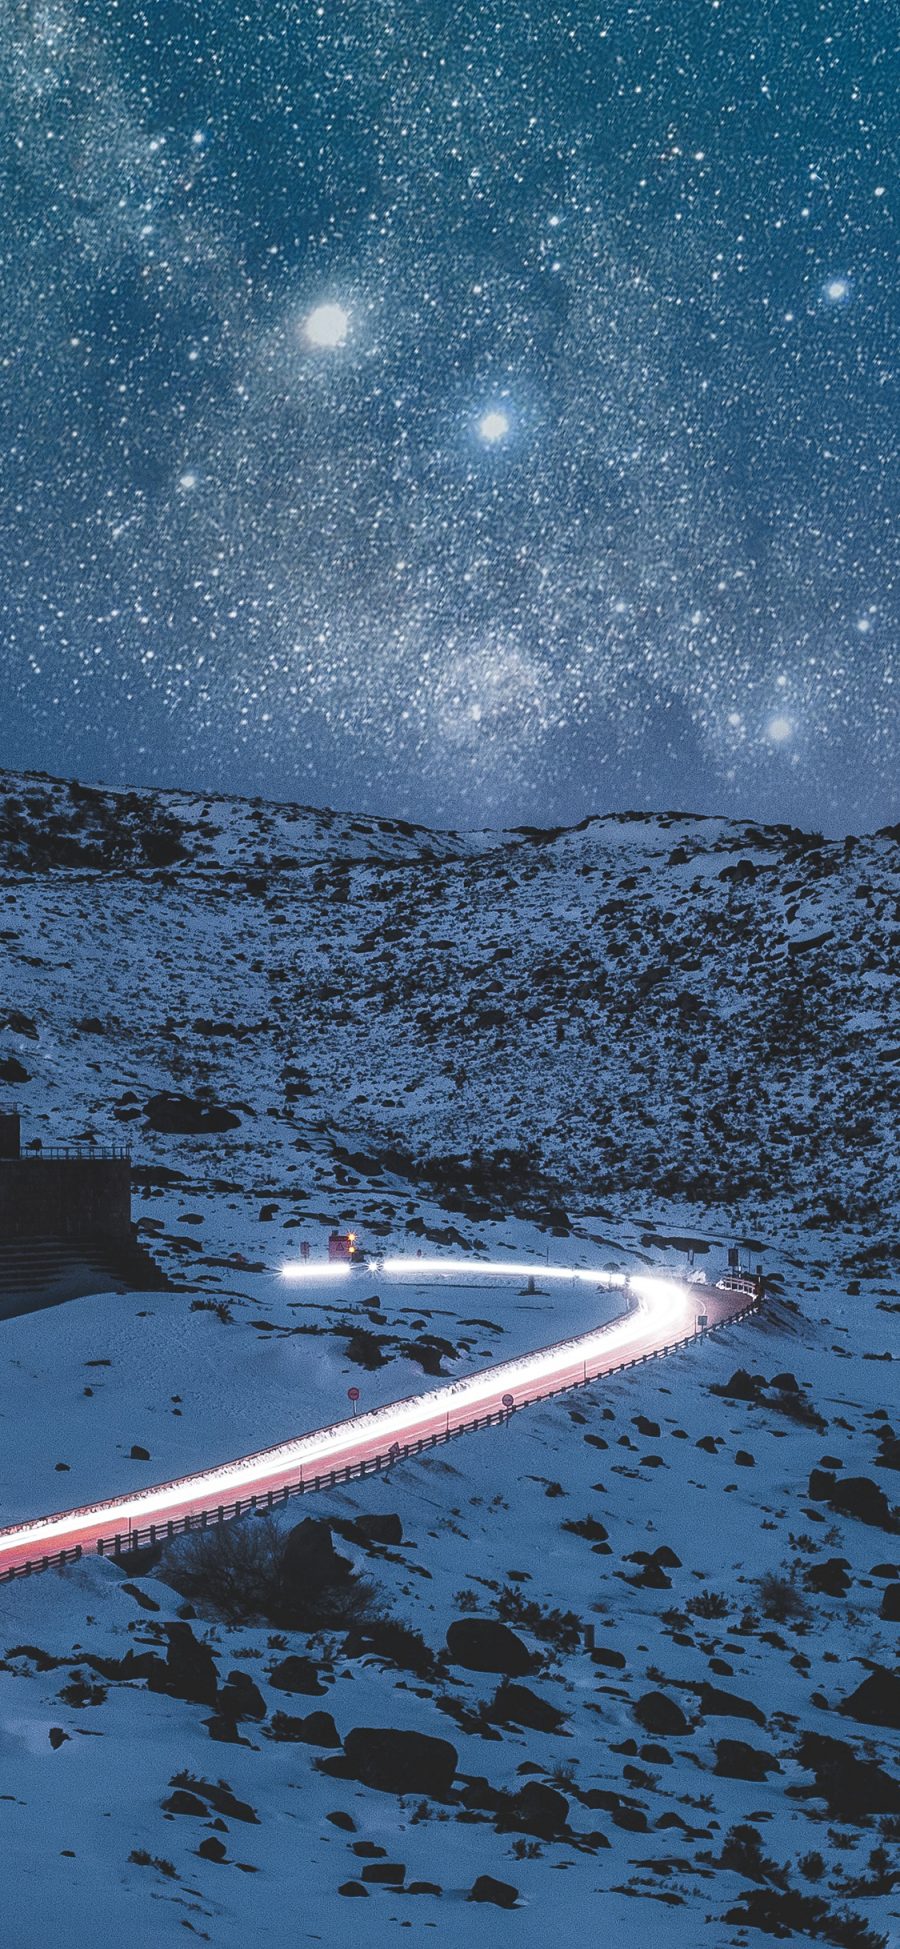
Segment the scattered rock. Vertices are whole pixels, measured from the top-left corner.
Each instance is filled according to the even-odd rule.
[[[516,1724],[533,1730],[554,1733],[564,1724],[565,1714],[535,1693],[532,1689],[521,1683],[506,1681],[499,1686],[489,1708],[489,1716],[503,1724]]]
[[[239,1670],[229,1673],[227,1684],[221,1688],[218,1701],[220,1713],[237,1721],[245,1719],[261,1720],[265,1718],[267,1709],[265,1701],[257,1685],[249,1674]]]
[[[339,1748],[342,1743],[331,1714],[323,1711],[315,1711],[305,1717],[293,1717],[279,1711],[272,1716],[269,1737],[279,1741],[311,1744],[323,1748]]]
[[[522,1640],[503,1622],[488,1619],[465,1618],[453,1621],[446,1632],[450,1660],[470,1670],[499,1673],[509,1678],[521,1678],[532,1671],[533,1660]]]
[[[316,1667],[309,1658],[292,1653],[271,1669],[268,1682],[276,1689],[295,1694],[322,1696],[326,1689],[320,1682]]]
[[[829,1811],[835,1817],[857,1823],[861,1814],[900,1814],[900,1783],[872,1761],[860,1759],[849,1743],[807,1731],[800,1738],[796,1754],[800,1765],[815,1774],[815,1789],[801,1789],[807,1795],[814,1792],[825,1800]]]
[[[717,1742],[715,1772],[718,1776],[755,1782],[765,1782],[770,1771],[780,1771],[780,1763],[774,1755],[764,1750],[753,1747],[741,1740],[724,1739]]]
[[[159,1093],[148,1100],[144,1107],[144,1114],[152,1129],[164,1134],[207,1136],[226,1132],[240,1127],[240,1117],[232,1111],[205,1098],[167,1091]]]
[[[164,1667],[157,1658],[147,1674],[149,1690],[165,1692],[188,1701],[206,1705],[215,1705],[218,1691],[217,1671],[211,1649],[195,1638],[189,1624],[180,1622],[167,1624],[165,1629],[168,1640],[168,1650]]]
[[[215,1836],[211,1835],[202,1841],[197,1848],[197,1854],[202,1858],[217,1863],[224,1863],[227,1858],[227,1852],[224,1844]]]
[[[843,1701],[839,1708],[841,1713],[863,1723],[878,1725],[900,1730],[900,1675],[877,1666],[854,1692]]]
[[[759,1707],[747,1700],[726,1690],[704,1684],[701,1688],[698,1701],[699,1710],[705,1716],[728,1716],[744,1718],[750,1720],[758,1726],[764,1728],[767,1722],[765,1715]]]
[[[879,1615],[882,1620],[893,1623],[900,1623],[900,1582],[892,1581],[886,1585],[883,1594]]]
[[[636,1702],[633,1708],[635,1717],[645,1731],[664,1737],[677,1737],[689,1734],[691,1727],[681,1707],[673,1700],[659,1691],[652,1691]]]
[[[470,1902],[488,1903],[507,1909],[515,1907],[518,1901],[518,1890],[512,1885],[499,1880],[489,1875],[480,1875],[475,1880],[467,1898]]]
[[[413,1793],[440,1800],[446,1799],[452,1785],[458,1761],[457,1750],[450,1742],[417,1732],[396,1730],[392,1728],[355,1728],[348,1733],[343,1743],[344,1761],[319,1761],[322,1770],[330,1770],[343,1763],[350,1776],[371,1787],[397,1794]]]

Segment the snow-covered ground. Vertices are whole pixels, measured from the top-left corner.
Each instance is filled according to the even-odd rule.
[[[0,1324],[0,1522],[63,1507],[261,1446],[344,1413],[351,1384],[369,1406],[537,1345],[597,1322],[595,1291],[483,1279],[421,1288],[360,1272],[344,1288],[286,1285],[277,1270],[306,1237],[321,1252],[331,1223],[353,1221],[373,1249],[480,1252],[618,1269],[722,1270],[728,1240],[752,1234],[777,1293],[766,1316],[631,1375],[618,1376],[346,1491],[296,1501],[278,1520],[394,1513],[404,1540],[372,1553],[335,1535],[390,1611],[442,1653],[452,1619],[503,1615],[539,1663],[527,1681],[557,1730],[523,1729],[492,1703],[502,1678],[448,1662],[425,1677],[323,1637],[195,1615],[190,1628],[213,1649],[221,1686],[236,1668],[258,1684],[266,1714],[220,1744],[204,1707],[98,1671],[88,1661],[159,1647],[183,1603],[155,1566],[135,1576],[100,1561],[0,1588],[0,1827],[6,1868],[4,1934],[16,1949],[122,1940],[147,1949],[193,1937],[219,1945],[381,1942],[408,1924],[450,1945],[544,1945],[552,1933],[686,1949],[763,1940],[740,1922],[746,1895],[771,1896],[787,1942],[895,1941],[900,1895],[877,1849],[892,1853],[900,1808],[874,1781],[874,1765],[897,1777],[897,1694],[882,1686],[879,1723],[838,1710],[872,1670],[894,1671],[898,1625],[880,1616],[884,1591],[900,1580],[895,1418],[898,1292],[887,1241],[897,1168],[889,1102],[896,999],[882,977],[895,949],[897,842],[859,842],[867,858],[717,821],[609,821],[538,844],[513,835],[465,840],[229,802],[130,794],[119,835],[175,812],[185,823],[188,864],[155,869],[100,860],[75,870],[34,859],[22,822],[52,834],[52,817],[22,814],[0,923],[4,1060],[30,1135],[133,1137],[142,1235],[174,1282],[170,1293],[100,1295]],[[274,1714],[331,1713],[340,1739],[359,1726],[412,1729],[453,1742],[459,1761],[450,1800],[391,1794],[318,1770],[331,1749],[272,1738]],[[532,1779],[557,1785],[569,1808],[558,1839],[504,1829],[486,1800]],[[145,1107],[163,1091],[230,1109],[237,1121],[216,1136],[158,1131]],[[799,1750],[805,1734],[843,1743],[867,1769],[829,1808]],[[811,1469],[870,1480],[886,1499],[880,1528],[808,1494]],[[163,1810],[182,1772],[254,1810],[182,1813]],[[834,962],[797,982],[791,938],[813,939],[827,910]],[[311,1656],[322,1691],[286,1694],[271,1675],[294,1652]],[[697,965],[689,977],[648,980],[664,936]],[[465,1899],[481,1873],[519,1890],[512,1911]],[[733,964],[704,950],[740,895]],[[49,799],[68,818],[66,788],[7,779],[11,797]],[[685,1716],[655,1733],[640,1701],[659,1692]],[[789,1385],[719,1393],[738,1369]],[[379,1858],[403,1866],[400,1888],[362,1878]],[[722,868],[745,859],[763,879],[721,882]]]

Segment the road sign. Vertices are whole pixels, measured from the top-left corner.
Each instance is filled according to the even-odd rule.
[[[358,1401],[360,1397],[360,1389],[354,1385],[347,1389],[348,1399],[352,1402]]]
[[[508,1410],[512,1410],[515,1404],[514,1397],[511,1393],[505,1393],[502,1397],[502,1405]]]

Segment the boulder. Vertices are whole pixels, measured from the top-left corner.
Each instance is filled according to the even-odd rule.
[[[900,1623],[900,1582],[892,1581],[886,1585],[883,1594],[879,1615],[882,1620],[893,1623]]]
[[[470,1902],[489,1903],[505,1909],[516,1907],[518,1900],[518,1891],[513,1885],[499,1880],[489,1875],[484,1874],[477,1877],[467,1897]]]
[[[652,1691],[636,1702],[633,1708],[635,1717],[646,1732],[664,1737],[676,1737],[690,1734],[691,1727],[681,1707],[673,1700],[659,1691]]]
[[[700,1712],[705,1716],[730,1716],[748,1719],[760,1727],[766,1727],[766,1717],[760,1708],[753,1703],[723,1689],[704,1684],[701,1688],[698,1703]]]
[[[230,1672],[227,1684],[221,1688],[218,1701],[219,1711],[225,1716],[237,1721],[245,1719],[261,1720],[265,1718],[267,1709],[265,1701],[258,1687],[250,1675],[240,1670]]]
[[[205,1135],[220,1134],[239,1127],[240,1119],[237,1114],[208,1100],[165,1090],[150,1098],[144,1106],[144,1114],[151,1128],[164,1134]]]
[[[272,1668],[269,1674],[269,1683],[276,1689],[291,1693],[313,1696],[323,1696],[326,1689],[319,1681],[317,1669],[311,1660],[303,1656],[292,1654],[285,1658]]]
[[[452,1622],[447,1631],[447,1643],[451,1661],[469,1670],[498,1673],[508,1678],[520,1678],[531,1672],[533,1660],[524,1643],[508,1626],[499,1621],[480,1618],[463,1618]]]
[[[162,1804],[163,1810],[169,1814],[187,1815],[206,1819],[208,1811],[205,1802],[192,1792],[183,1788],[176,1788]]]
[[[280,1741],[311,1744],[323,1748],[339,1748],[342,1743],[337,1731],[332,1715],[323,1711],[315,1711],[304,1717],[294,1717],[279,1711],[273,1715],[270,1730],[270,1737]]]
[[[497,1825],[522,1831],[541,1839],[550,1840],[565,1830],[568,1822],[568,1801],[562,1793],[538,1780],[528,1780],[512,1798],[500,1817]]]
[[[764,1783],[769,1772],[780,1770],[780,1763],[776,1757],[765,1750],[756,1748],[741,1740],[724,1739],[717,1742],[715,1774],[722,1777]]]
[[[825,1800],[829,1813],[837,1819],[848,1819],[858,1824],[860,1815],[900,1815],[900,1783],[873,1762],[861,1759],[847,1742],[807,1731],[799,1738],[797,1757],[800,1765],[815,1775],[815,1792]]]
[[[198,1846],[197,1851],[198,1856],[206,1860],[220,1864],[226,1862],[227,1852],[224,1843],[215,1836],[211,1835],[203,1840]]]
[[[804,1574],[804,1585],[810,1592],[826,1595],[833,1598],[841,1598],[846,1595],[851,1583],[848,1560],[842,1557],[835,1557],[818,1564],[811,1565]]]
[[[399,1515],[387,1512],[383,1513],[373,1512],[358,1515],[347,1527],[363,1541],[388,1546],[400,1545],[403,1540],[402,1522]]]
[[[489,1717],[503,1724],[514,1724],[538,1731],[556,1733],[563,1724],[565,1717],[563,1713],[524,1684],[505,1680],[498,1688],[489,1708]]]
[[[206,1705],[215,1705],[218,1692],[218,1678],[213,1654],[208,1646],[195,1638],[189,1624],[179,1622],[165,1625],[168,1648],[164,1667],[157,1661],[148,1673],[148,1686],[151,1691],[165,1692],[188,1701]]]
[[[449,1741],[412,1731],[401,1731],[390,1728],[355,1728],[348,1733],[344,1741],[344,1753],[349,1774],[368,1786],[396,1794],[418,1794],[441,1800],[447,1798],[455,1775],[458,1759],[456,1748]]]
[[[852,1694],[841,1703],[839,1712],[860,1722],[900,1730],[900,1675],[877,1666]]]
[[[302,1616],[321,1592],[348,1586],[352,1576],[352,1566],[349,1559],[335,1549],[329,1524],[321,1519],[309,1517],[293,1527],[286,1538],[282,1553],[280,1570],[281,1606],[287,1618],[296,1612]]]

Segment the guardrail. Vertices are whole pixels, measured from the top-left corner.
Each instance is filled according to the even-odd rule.
[[[623,1361],[612,1368],[598,1367],[590,1373],[591,1361],[585,1361],[583,1377],[569,1378],[508,1407],[467,1418],[464,1406],[455,1415],[448,1407],[446,1427],[407,1443],[391,1442],[381,1454],[311,1476],[302,1475],[281,1487],[156,1524],[113,1532],[92,1542],[85,1551],[80,1545],[0,1570],[0,1584],[55,1568],[62,1568],[93,1554],[118,1558],[144,1548],[153,1548],[190,1532],[203,1531],[248,1514],[272,1511],[298,1495],[342,1486],[416,1458],[458,1436],[506,1423],[514,1412],[622,1372],[629,1371],[691,1345],[756,1313],[763,1302],[756,1297],[726,1320],[711,1324],[664,1346]]]
[[[94,1161],[130,1160],[132,1153],[128,1146],[108,1146],[102,1147],[84,1144],[42,1146],[38,1149],[29,1145],[22,1149],[14,1159],[4,1159],[3,1162],[15,1162],[40,1161],[44,1159],[74,1159]]]

